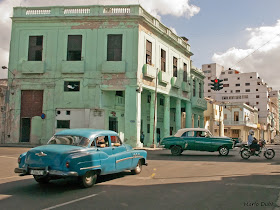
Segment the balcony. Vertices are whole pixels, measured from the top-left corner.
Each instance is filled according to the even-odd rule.
[[[143,67],[143,75],[146,77],[150,77],[148,78],[155,79],[156,77],[157,69],[154,67],[148,64],[144,64]]]
[[[192,91],[190,89],[190,87],[189,83],[185,82],[182,82],[182,91],[188,92]]]
[[[125,61],[106,61],[102,63],[102,73],[125,73],[126,69],[126,65]]]
[[[161,71],[160,71],[158,75],[159,81],[159,82],[163,83],[168,84],[170,80],[170,78],[168,74],[168,73]]]
[[[255,123],[245,120],[245,121],[243,120],[241,121],[227,120],[222,121],[224,122],[224,125],[229,126],[244,126],[252,128],[256,128],[259,126],[257,125],[259,124]]]
[[[116,96],[115,99],[115,105],[118,106],[124,106],[125,104],[125,98],[120,96]]]
[[[45,72],[45,62],[43,61],[23,61],[22,64],[22,73],[27,74],[41,74]]]
[[[85,69],[84,61],[63,61],[61,62],[62,66],[62,73],[72,73],[70,74],[84,73],[84,67]]]
[[[177,89],[181,88],[182,84],[182,80],[180,78],[176,77],[172,77],[171,80],[171,86],[175,88],[179,88]]]
[[[192,100],[192,108],[196,108],[204,110],[207,110],[207,101],[203,98],[193,97]]]

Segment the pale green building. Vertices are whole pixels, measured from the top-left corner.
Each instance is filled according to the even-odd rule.
[[[5,143],[12,143],[25,142],[32,144],[43,144],[58,130],[70,128],[85,128],[85,127],[116,130],[122,139],[133,146],[142,147],[140,140],[140,132],[144,134],[144,145],[149,146],[157,140],[175,133],[179,129],[183,127],[203,127],[203,111],[207,109],[207,104],[203,95],[204,85],[203,81],[204,77],[201,71],[191,68],[191,55],[190,46],[186,38],[178,36],[138,5],[110,6],[94,6],[56,7],[15,7],[12,19],[12,31],[9,67],[9,88],[8,119],[5,134]]]

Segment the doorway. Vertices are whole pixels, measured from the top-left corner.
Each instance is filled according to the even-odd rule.
[[[118,133],[118,124],[117,117],[109,117],[109,130],[110,130],[114,131]]]

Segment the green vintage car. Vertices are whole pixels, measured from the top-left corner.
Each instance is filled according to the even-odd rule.
[[[176,134],[173,136],[164,138],[160,143],[161,147],[166,148],[171,150],[172,155],[180,155],[184,150],[207,151],[211,152],[218,151],[220,155],[225,156],[229,155],[228,154],[230,149],[234,148],[234,142],[231,138],[227,137],[214,137],[209,130],[201,128],[185,128],[178,130]]]

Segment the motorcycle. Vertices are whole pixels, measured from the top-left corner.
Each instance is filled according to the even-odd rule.
[[[258,144],[259,144],[259,150],[257,150],[254,148],[250,148],[250,146],[246,145],[242,145],[240,149],[240,153],[242,158],[244,159],[248,159],[252,156],[260,156],[260,155],[263,151],[265,158],[270,159],[274,158],[275,154],[275,151],[273,149],[265,147],[266,143],[266,141],[265,140],[261,140]]]

